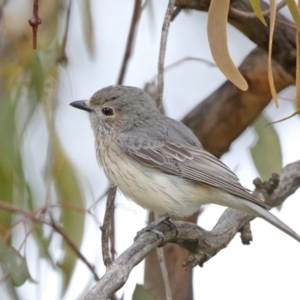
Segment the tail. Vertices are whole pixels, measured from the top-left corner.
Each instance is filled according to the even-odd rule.
[[[293,238],[299,242],[300,242],[300,236],[282,221],[274,215],[264,208],[255,203],[248,200],[231,195],[227,194],[224,198],[222,196],[222,203],[217,203],[219,204],[234,208],[241,211],[253,216],[262,218],[263,219],[282,231]],[[228,195],[230,197],[225,197]]]

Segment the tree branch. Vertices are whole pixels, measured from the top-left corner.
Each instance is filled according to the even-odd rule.
[[[183,264],[184,268],[189,268],[199,265],[201,266],[220,251],[226,247],[240,229],[253,219],[254,217],[233,209],[227,209],[221,216],[216,225],[212,231],[207,231],[192,223],[178,221],[174,221],[178,234],[174,239],[174,229],[164,224],[159,224],[156,229],[160,231],[165,235],[165,244],[170,243],[175,243],[188,250],[189,252],[188,256]],[[145,232],[124,252],[115,260],[100,280],[86,296],[85,300],[106,300],[125,284],[132,269],[147,256],[149,252],[157,247],[161,243],[161,238],[151,232]],[[268,182],[264,183],[256,181],[257,188],[256,192],[262,192],[265,196],[265,202],[270,206],[280,205],[284,200],[298,189],[300,185],[300,160],[283,167],[279,184],[274,192],[270,194],[274,187],[274,175]]]
[[[294,24],[279,12],[277,12],[273,43],[272,58],[278,62],[285,70],[288,73],[295,78],[296,62],[296,29],[290,26],[287,26],[287,24],[293,25]],[[235,14],[229,13],[228,22],[240,31],[258,46],[268,52],[269,31],[269,27],[264,26],[258,18],[249,18],[242,14]],[[207,12],[210,4],[210,0],[200,0],[196,1],[192,0],[176,0],[175,5],[184,9],[193,9]],[[249,0],[231,0],[231,8],[247,13],[248,12],[254,12],[250,4]],[[261,6],[264,11],[269,9],[269,5],[260,0]],[[269,17],[265,17],[267,24],[269,24]]]
[[[169,31],[170,21],[171,23],[171,17],[173,13],[175,0],[169,0],[169,2],[162,27],[159,56],[158,63],[158,82],[157,86],[158,94],[158,99],[157,104],[159,109],[160,108],[162,104],[163,91],[164,87],[164,66],[166,47],[167,43],[167,39]]]
[[[101,241],[102,245],[102,249],[103,261],[105,266],[108,267],[112,264],[113,259],[110,257],[109,250],[109,240],[110,226],[111,228],[114,212],[114,206],[116,193],[117,189],[115,186],[111,186],[108,191],[107,201],[106,206],[104,219],[103,224],[100,228],[102,232],[102,239]]]
[[[119,76],[117,82],[118,85],[122,85],[123,83],[128,64],[130,57],[131,57],[132,49],[134,42],[135,35],[137,30],[138,24],[142,10],[141,4],[141,0],[135,0],[135,4],[134,5],[132,18],[129,32],[125,51],[121,68]]]

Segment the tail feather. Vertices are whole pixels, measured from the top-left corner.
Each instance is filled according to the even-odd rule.
[[[247,200],[230,195],[232,197],[225,197],[226,199],[222,198],[222,205],[227,205],[225,206],[231,207],[244,212],[250,215],[252,215],[256,217],[259,217],[263,219],[282,231],[293,238],[299,242],[300,242],[300,236],[293,230],[282,221],[274,215],[264,208],[255,203],[248,200]],[[224,202],[229,202],[227,203]]]

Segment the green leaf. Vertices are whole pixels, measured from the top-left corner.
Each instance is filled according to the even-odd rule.
[[[297,31],[300,32],[300,14],[296,3],[295,0],[285,0],[286,3],[289,9],[296,26],[297,27]]]
[[[261,5],[260,4],[260,0],[250,0],[250,3],[255,13],[260,21],[266,26],[267,26],[267,24],[264,17],[262,13]]]
[[[25,258],[20,255],[18,251],[14,248],[5,244],[3,240],[0,237],[0,263],[3,269],[4,273],[10,274],[9,275],[14,285],[17,286],[24,284],[27,279],[31,279],[31,277],[28,270],[27,265]]]
[[[80,248],[82,242],[84,229],[85,217],[84,212],[75,211],[72,207],[84,208],[85,204],[79,181],[76,176],[75,171],[72,165],[63,150],[55,133],[53,133],[52,138],[53,148],[52,177],[54,181],[58,201],[70,206],[70,208],[62,207],[60,220],[63,230],[67,234],[69,239],[75,244],[78,249]],[[68,287],[71,278],[74,272],[75,266],[78,258],[72,249],[64,242],[63,245],[64,257],[58,265],[62,270],[64,275],[64,293]]]
[[[14,177],[14,172],[15,156],[14,154],[16,150],[14,137],[16,128],[14,119],[16,110],[16,103],[9,97],[2,99],[0,109],[0,184],[0,199],[8,203],[13,203]],[[11,228],[11,213],[4,210],[0,209],[0,226],[3,228]]]
[[[37,98],[34,100],[40,101],[44,92],[45,86],[45,73],[43,69],[42,61],[38,52],[34,51],[33,55],[32,64],[30,70],[30,86],[31,90]]]
[[[254,164],[262,179],[267,181],[272,173],[280,173],[282,166],[282,154],[280,142],[277,133],[272,125],[266,126],[270,122],[265,115],[260,115],[253,124],[253,128],[257,135],[258,139],[255,145],[251,149],[251,153]]]
[[[132,300],[155,300],[155,297],[147,290],[141,285],[137,284],[132,297]]]
[[[290,115],[281,119],[277,120],[267,124],[267,125],[274,124],[285,121],[295,116],[295,115],[299,115],[300,113],[300,108],[297,109],[297,110]]]

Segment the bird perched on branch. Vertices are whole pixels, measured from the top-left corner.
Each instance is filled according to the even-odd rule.
[[[300,243],[300,236],[279,219],[269,212],[267,206],[258,198],[241,185],[236,175],[224,164],[218,159],[206,151],[191,130],[181,123],[161,114],[150,96],[140,89],[135,87],[119,86],[110,86],[97,91],[88,101],[75,101],[70,105],[88,112],[95,137],[96,153],[99,164],[102,166],[107,177],[125,196],[130,198],[141,206],[157,213],[180,217],[188,216],[199,210],[200,205],[211,203],[233,208],[254,216],[262,218],[295,239]]]

